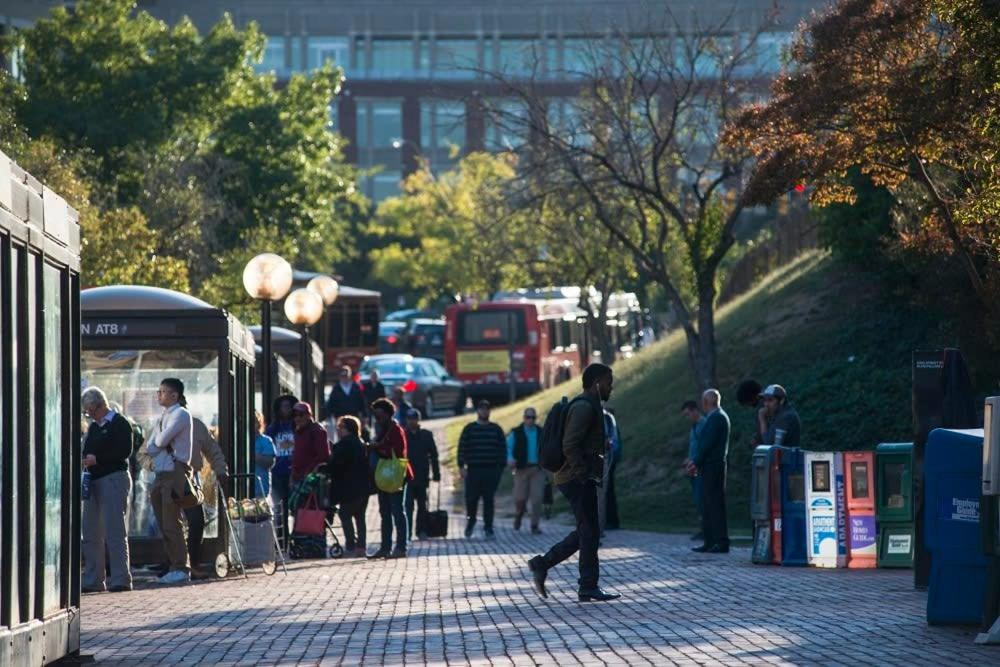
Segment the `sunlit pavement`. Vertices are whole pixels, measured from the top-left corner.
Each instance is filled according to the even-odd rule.
[[[233,578],[164,589],[151,584],[129,593],[86,595],[82,604],[83,654],[93,654],[101,664],[492,664],[737,664],[1000,664],[1000,648],[974,647],[972,629],[928,628],[924,621],[925,594],[912,589],[910,571],[826,571],[750,565],[748,549],[737,549],[728,555],[696,555],[684,538],[627,531],[610,533],[601,552],[603,585],[623,593],[622,601],[578,604],[575,597],[576,559],[552,572],[548,602],[535,595],[526,576],[525,559],[550,544],[564,528],[549,524],[543,537],[514,532],[504,524],[493,541],[455,538],[415,542],[407,560],[369,562],[356,559],[294,562],[286,574],[267,575],[252,569],[248,580]],[[460,535],[459,521],[453,516],[451,535]]]

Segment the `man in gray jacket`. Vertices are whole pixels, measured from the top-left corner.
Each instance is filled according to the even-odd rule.
[[[155,479],[150,491],[150,501],[162,535],[170,569],[158,582],[168,584],[185,583],[190,580],[190,569],[180,508],[173,498],[183,496],[192,455],[192,416],[185,407],[184,386],[181,380],[174,378],[165,378],[161,383],[157,393],[158,401],[164,412],[154,424],[146,444],[146,451],[153,460]]]
[[[208,461],[216,479],[216,485],[224,489],[228,479],[228,469],[225,457],[219,445],[203,421],[197,418],[192,418],[192,453],[191,464],[193,477],[197,486],[202,487],[201,474],[204,470],[204,460]],[[184,510],[188,526],[188,549],[193,579],[207,578],[207,575],[199,571],[201,563],[201,546],[206,522],[204,505],[200,504]],[[218,512],[225,511],[223,507],[218,507]],[[218,494],[212,488],[211,493]]]

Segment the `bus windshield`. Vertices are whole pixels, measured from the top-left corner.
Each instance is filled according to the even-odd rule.
[[[524,344],[526,339],[525,326],[525,312],[519,309],[501,310],[490,310],[468,311],[460,313],[457,326],[458,340],[459,345],[495,345]]]

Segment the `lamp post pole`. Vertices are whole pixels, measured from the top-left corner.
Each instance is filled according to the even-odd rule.
[[[322,297],[314,291],[306,288],[298,288],[290,293],[285,300],[284,309],[287,320],[292,324],[300,327],[300,363],[302,375],[302,388],[303,400],[312,403],[314,398],[309,391],[312,386],[312,366],[311,347],[308,337],[308,327],[319,321],[323,314],[324,304]],[[313,410],[317,415],[320,407],[316,405]]]
[[[262,402],[261,411],[265,417],[265,421],[269,423],[272,417],[271,410],[273,399],[273,361],[271,345],[271,301],[279,300],[287,294],[291,286],[293,276],[290,264],[280,256],[272,253],[263,253],[252,258],[245,267],[242,275],[244,289],[250,297],[261,301],[261,340],[263,363],[261,371]]]
[[[266,423],[270,423],[273,400],[273,366],[271,332],[271,315],[272,305],[270,299],[262,299],[261,304],[261,340],[263,364],[262,372],[262,411]]]
[[[313,395],[311,347],[309,343],[309,329],[308,325],[302,324],[300,334],[300,354],[302,371],[301,388],[303,399],[312,403]],[[317,405],[316,413],[319,414],[319,405]]]
[[[327,375],[327,362],[328,358],[327,351],[329,322],[326,317],[329,313],[330,308],[338,298],[339,292],[339,283],[329,275],[320,275],[311,279],[307,285],[307,289],[318,295],[323,302],[323,310],[318,322],[320,326],[318,340],[322,353],[322,364],[319,377],[320,385],[320,403],[317,407],[317,413],[323,418],[328,417],[324,414],[323,397],[325,399]]]

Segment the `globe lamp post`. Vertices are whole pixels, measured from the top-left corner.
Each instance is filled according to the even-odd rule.
[[[339,296],[339,285],[337,281],[328,275],[320,275],[311,279],[305,288],[312,291],[320,296],[324,304],[323,314],[326,315]],[[329,328],[329,320],[321,324],[318,333],[318,342],[323,352],[323,364],[320,370],[320,397],[325,396],[328,376],[327,371],[329,363],[327,352]],[[328,415],[323,414],[322,406],[317,406],[319,414],[324,418]]]
[[[312,385],[313,375],[311,365],[311,349],[309,343],[308,327],[319,321],[323,314],[324,306],[323,299],[315,292],[306,288],[297,288],[286,297],[284,305],[284,312],[287,319],[291,324],[300,327],[300,354],[302,377],[302,399],[313,403],[313,392]]]
[[[271,347],[271,303],[285,297],[292,285],[292,266],[284,259],[275,253],[262,253],[249,260],[243,271],[243,284],[248,296],[261,302],[261,343],[263,354],[263,367],[260,371],[262,383],[262,411],[266,422],[270,423],[273,398],[272,367],[273,361]]]

